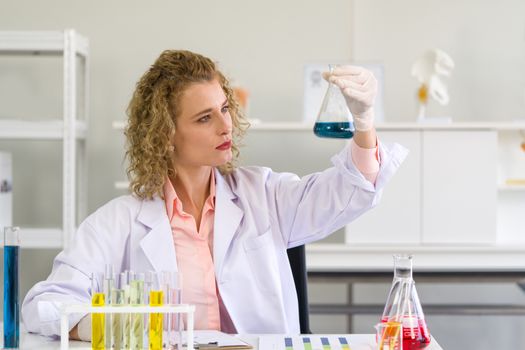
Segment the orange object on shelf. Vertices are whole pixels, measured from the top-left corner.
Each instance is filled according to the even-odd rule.
[[[233,87],[233,91],[236,99],[241,107],[246,111],[248,105],[249,93],[247,89],[240,87]]]
[[[506,179],[505,184],[509,186],[525,186],[525,179],[516,178],[512,179]]]
[[[426,104],[428,101],[428,89],[426,85],[425,84],[421,84],[420,88],[418,90],[418,94],[417,92],[419,102],[423,104]]]

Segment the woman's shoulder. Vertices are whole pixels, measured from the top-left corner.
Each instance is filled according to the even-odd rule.
[[[259,177],[264,177],[274,172],[271,168],[262,166],[242,166],[234,169],[231,174],[232,176],[241,177],[246,177],[250,176]]]
[[[128,208],[128,209],[132,210],[135,208],[139,208],[142,204],[143,200],[134,195],[124,195],[117,197],[110,200],[98,208],[98,210],[111,210]]]
[[[112,220],[117,220],[121,219],[125,217],[135,217],[140,210],[144,201],[141,199],[133,195],[124,195],[112,199],[107,202],[99,207],[89,216],[87,220],[98,221],[106,218]]]
[[[258,185],[267,186],[288,178],[298,179],[298,176],[294,174],[285,172],[277,172],[268,167],[260,166],[242,166],[234,169],[231,173],[224,175],[226,181],[235,187],[239,187],[244,185],[257,186]]]
[[[234,170],[227,174],[224,174],[223,176],[227,182],[239,183],[245,182],[247,179],[251,182],[264,182],[275,173],[272,169],[268,167],[258,166],[244,166],[240,167],[236,167]]]

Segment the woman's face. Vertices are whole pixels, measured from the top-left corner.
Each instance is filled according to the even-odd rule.
[[[214,81],[191,84],[182,94],[179,101],[179,115],[175,118],[176,132],[171,142],[174,147],[174,159],[177,167],[219,166],[228,163],[232,158],[232,121],[229,111],[228,101],[218,81]]]

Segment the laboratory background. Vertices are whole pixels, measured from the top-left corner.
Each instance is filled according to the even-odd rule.
[[[410,155],[384,193],[380,206],[306,251],[309,265],[354,268],[372,271],[382,266],[393,267],[391,256],[395,253],[413,253],[414,272],[425,271],[433,278],[414,278],[430,332],[444,349],[520,349],[525,342],[525,124],[525,2],[518,0],[415,0],[249,1],[231,0],[222,1],[50,0],[44,1],[4,0],[0,10],[0,31],[63,31],[69,28],[89,41],[87,66],[81,58],[74,72],[76,90],[73,107],[84,122],[69,151],[63,147],[65,141],[47,131],[45,122],[61,120],[64,106],[63,61],[60,56],[0,54],[0,170],[10,171],[11,201],[0,201],[3,221],[30,230],[31,236],[22,245],[20,260],[20,296],[50,273],[53,259],[64,245],[64,238],[75,235],[66,228],[75,226],[90,213],[114,197],[126,194],[123,126],[126,108],[138,78],[164,49],[187,49],[213,58],[246,99],[245,110],[252,123],[241,150],[241,165],[260,165],[304,175],[328,167],[331,158],[347,141],[318,138],[311,132],[325,88],[314,75],[330,63],[353,63],[369,67],[377,76],[381,91],[376,101],[376,126],[381,142],[397,142],[410,149]],[[371,333],[381,314],[386,299],[391,281],[370,279],[352,280],[316,279],[309,281],[310,327],[314,333]],[[430,95],[422,111],[422,80],[414,66],[433,71],[435,91],[426,91]],[[64,181],[71,181],[74,195],[64,196]],[[70,173],[64,173],[64,162],[74,162]]]

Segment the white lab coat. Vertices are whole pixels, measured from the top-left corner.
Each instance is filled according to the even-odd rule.
[[[241,167],[225,177],[216,171],[216,196],[213,252],[217,285],[221,296],[238,333],[299,333],[298,303],[292,274],[285,249],[321,239],[348,223],[378,203],[382,189],[393,175],[407,154],[407,150],[395,143],[390,149],[380,144],[381,164],[375,186],[364,178],[351,161],[349,146],[332,158],[333,168],[301,178],[291,173],[274,173],[270,168],[256,167]],[[117,198],[104,205],[86,219],[80,226],[70,245],[55,258],[52,271],[47,280],[37,283],[26,295],[22,308],[23,321],[27,330],[45,335],[60,335],[59,306],[66,302],[90,302],[90,272],[103,272],[105,264],[111,263],[118,272],[128,269],[138,272],[176,270],[177,264],[171,229],[163,199],[142,200],[129,195]],[[85,315],[72,315],[69,320],[70,330]]]

